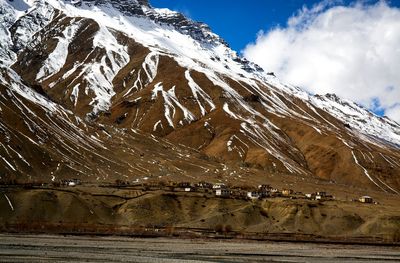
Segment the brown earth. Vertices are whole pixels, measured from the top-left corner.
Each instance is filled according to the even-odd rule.
[[[145,228],[180,229],[198,229],[206,231],[225,231],[246,234],[280,234],[308,235],[337,240],[363,237],[389,241],[400,241],[400,207],[396,205],[399,201],[398,197],[388,196],[379,204],[365,204],[341,200],[322,202],[302,199],[270,198],[264,200],[250,201],[242,199],[232,199],[216,198],[212,194],[159,191],[145,191],[137,187],[125,188],[80,186],[76,187],[31,189],[3,188],[0,198],[0,226],[4,232],[13,231],[46,232],[46,226],[50,226],[48,232],[67,232],[73,229],[90,229],[99,233],[112,233],[111,228],[123,227],[132,231]],[[9,205],[6,196],[10,199],[13,208]]]

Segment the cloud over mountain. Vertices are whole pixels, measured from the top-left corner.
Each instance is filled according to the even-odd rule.
[[[332,5],[326,1],[309,8],[305,7],[289,19],[286,27],[278,27],[266,32],[260,31],[255,42],[248,45],[243,52],[244,56],[260,65],[267,71],[274,71],[279,77],[288,82],[306,89],[310,92],[319,94],[332,93],[358,102],[375,111],[384,111],[387,115],[400,123],[400,10],[389,5],[383,1],[373,5],[369,5],[360,2],[348,6]]]

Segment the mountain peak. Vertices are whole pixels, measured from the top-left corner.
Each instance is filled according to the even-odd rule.
[[[149,4],[148,0],[108,0],[110,1],[102,0],[66,0],[65,2],[69,2],[76,6],[80,6],[83,4],[89,5],[104,6],[110,5],[118,10],[127,16],[133,16],[146,17],[160,24],[165,24],[173,27],[181,33],[189,35],[196,40],[204,43],[213,44],[222,44],[228,47],[228,44],[220,37],[211,31],[210,27],[205,23],[193,21],[182,14],[178,12],[170,10],[166,8],[154,8]]]

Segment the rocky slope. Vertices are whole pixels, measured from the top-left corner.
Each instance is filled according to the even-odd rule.
[[[391,120],[377,116],[356,104],[330,94],[312,96],[297,88],[283,83],[257,66],[241,58],[204,24],[192,21],[173,11],[153,8],[145,1],[128,0],[119,1],[1,0],[0,54],[2,59],[0,71],[1,102],[0,139],[0,174],[2,181],[7,179],[56,181],[64,178],[81,177],[89,181],[122,179],[132,181],[155,177],[175,177],[192,181],[206,176],[218,180],[243,180],[246,171],[259,174],[296,176],[300,178],[319,178],[336,183],[369,188],[395,194],[400,193],[400,125]]]

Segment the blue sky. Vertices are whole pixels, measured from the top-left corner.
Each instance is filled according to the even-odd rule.
[[[264,0],[191,0],[149,0],[153,7],[165,7],[183,13],[196,21],[200,21],[204,22],[210,26],[212,30],[226,40],[234,50],[241,51],[250,42],[254,41],[258,32],[261,30],[267,31],[279,25],[284,27],[286,25],[288,18],[295,14],[300,9],[305,5],[311,7],[315,4],[321,2],[313,0],[306,1],[296,0],[284,0],[280,1]],[[393,0],[390,4],[400,6],[400,0]],[[346,0],[341,2],[348,4],[353,1]],[[370,2],[378,2],[376,1],[367,1]]]

